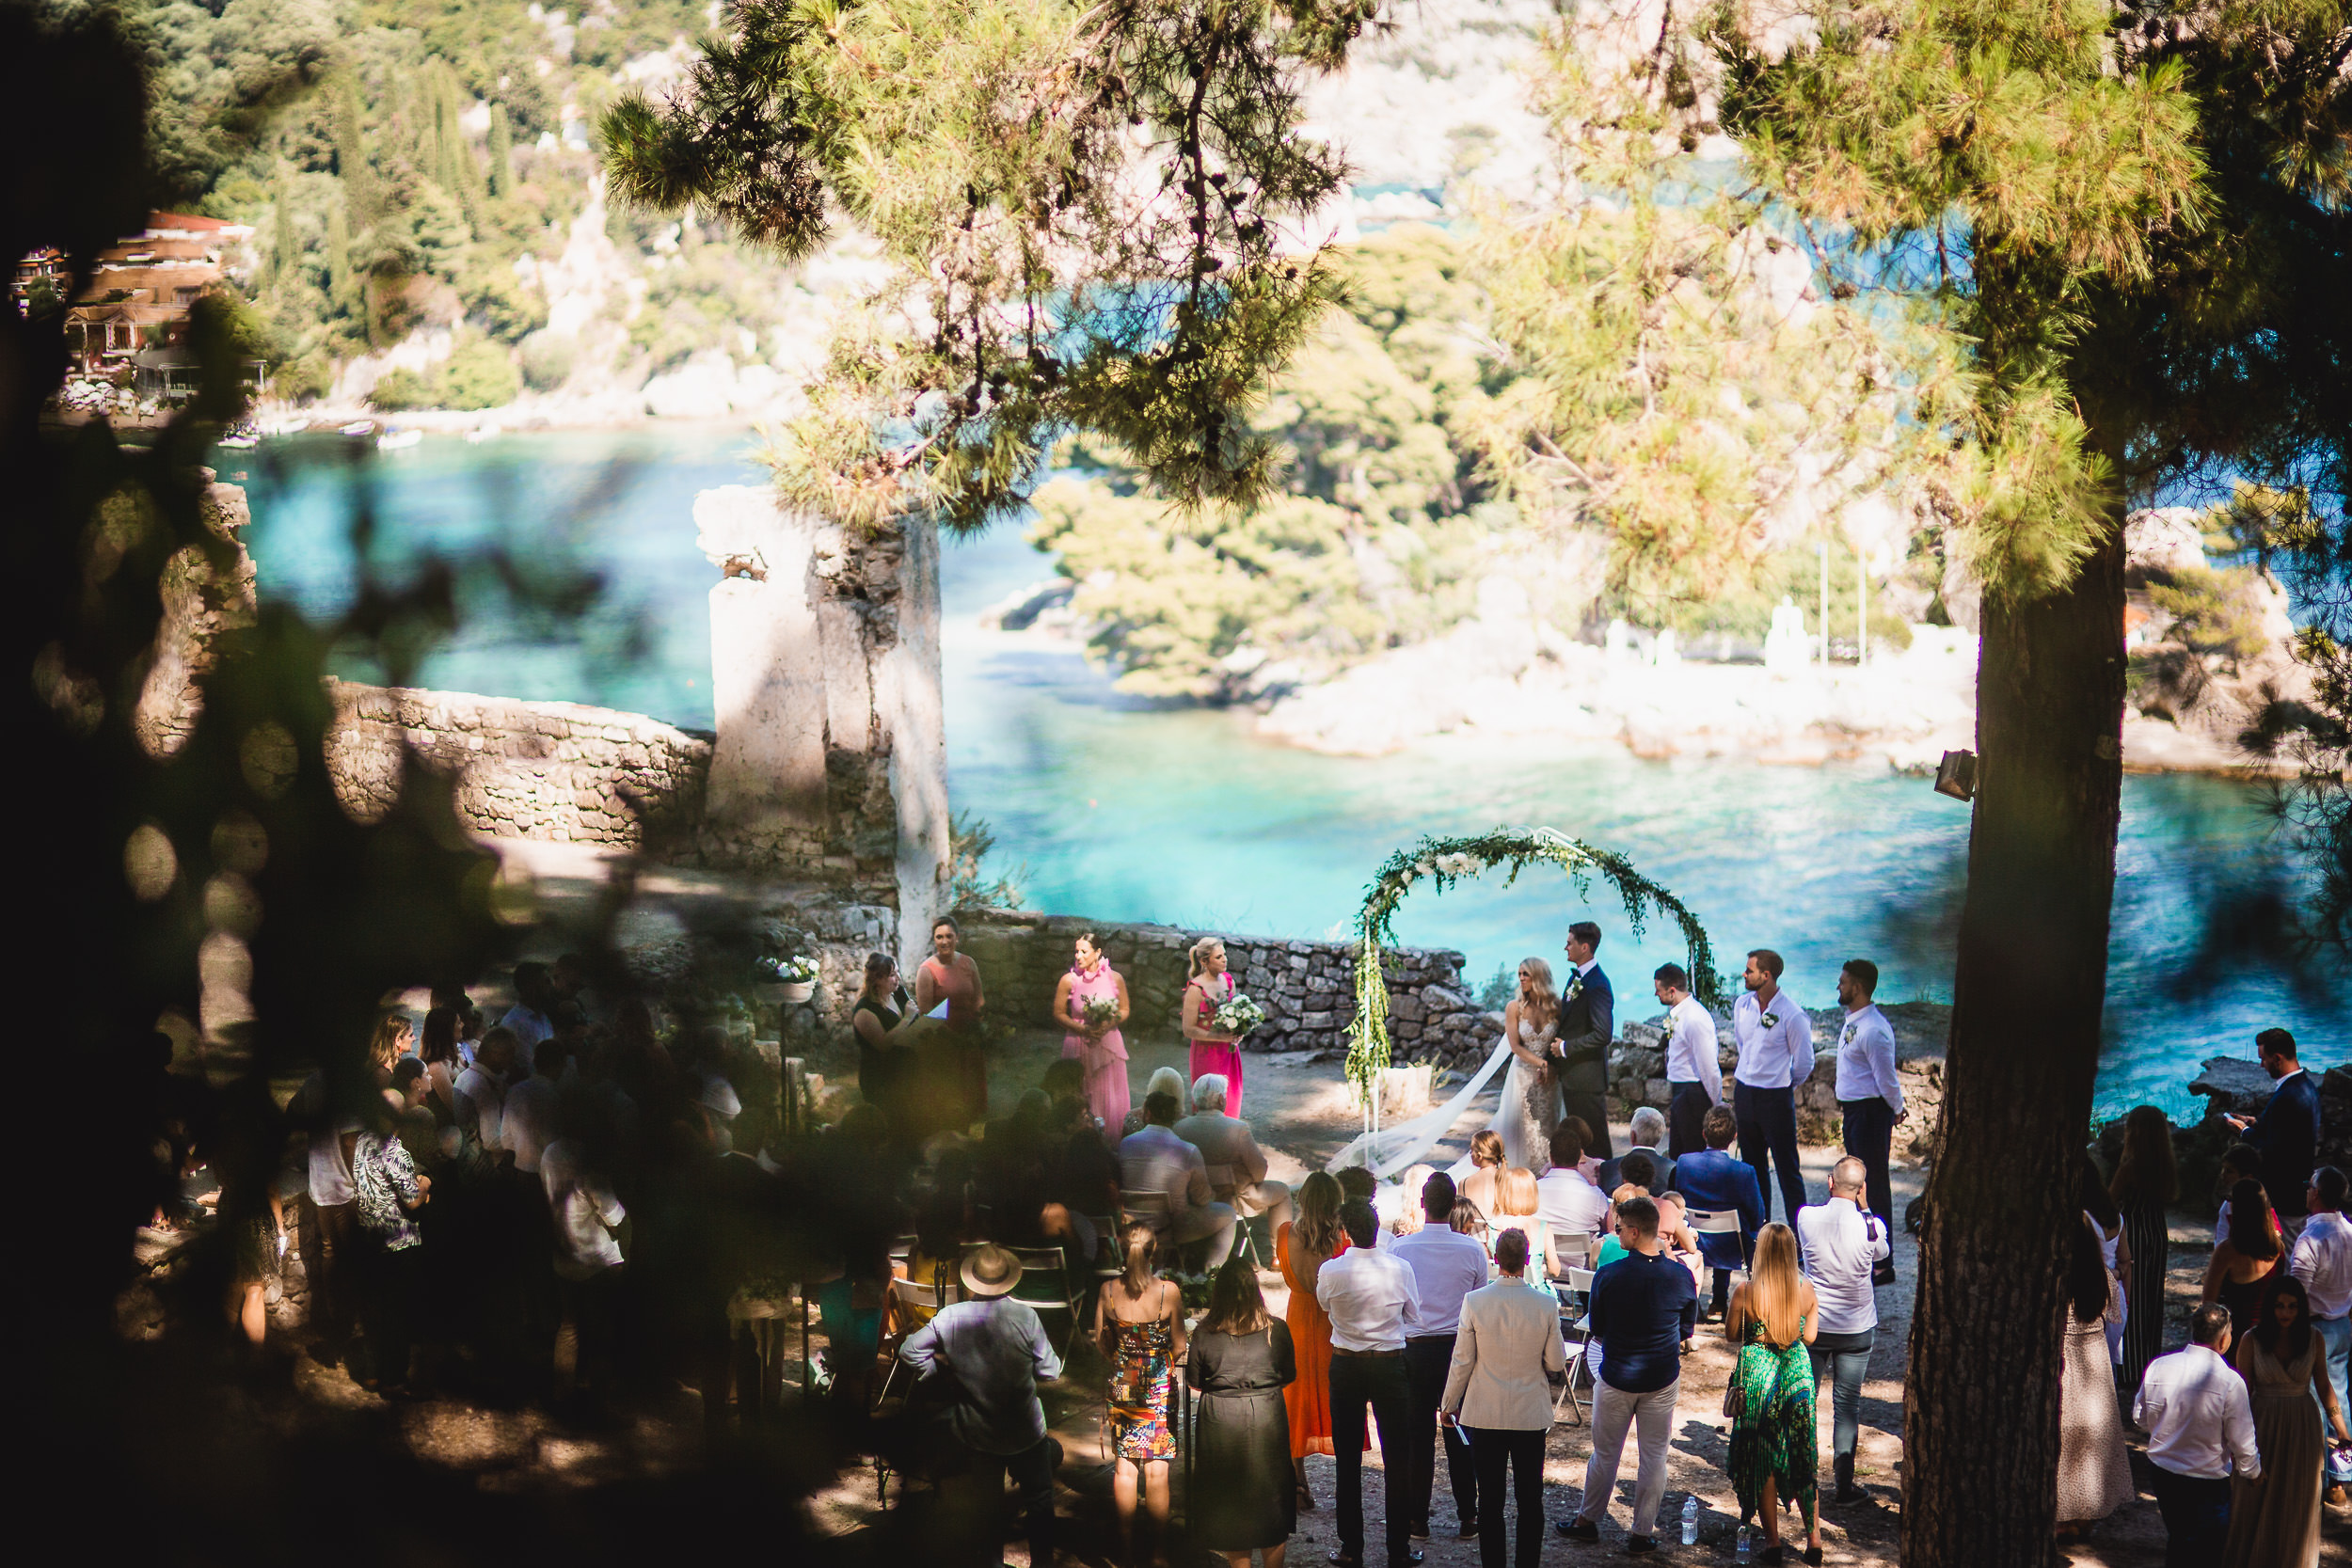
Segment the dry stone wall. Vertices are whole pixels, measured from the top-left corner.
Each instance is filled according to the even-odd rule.
[[[329,681],[337,716],[326,752],[330,772],[342,803],[362,820],[378,816],[397,799],[402,780],[404,740],[427,770],[457,780],[456,809],[468,829],[484,835],[644,847],[683,841],[700,816],[711,742],[644,716],[566,703],[531,703],[463,693],[382,688]]]

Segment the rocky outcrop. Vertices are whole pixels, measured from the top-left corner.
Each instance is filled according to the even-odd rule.
[[[186,545],[167,560],[158,583],[164,610],[151,661],[134,713],[134,730],[145,751],[157,758],[177,754],[194,732],[202,705],[201,680],[213,664],[215,640],[230,630],[253,625],[257,614],[255,565],[240,536],[251,516],[245,493],[239,486],[213,482],[207,469],[199,502],[200,521],[213,537],[213,546]],[[109,531],[118,507],[135,507],[140,503],[126,495],[108,502]]]

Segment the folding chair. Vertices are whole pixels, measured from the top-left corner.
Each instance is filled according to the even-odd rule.
[[[1046,1319],[1049,1343],[1053,1335],[1052,1318],[1058,1315],[1068,1325],[1057,1353],[1066,1354],[1078,1326],[1079,1316],[1075,1295],[1072,1289],[1066,1257],[1060,1247],[1009,1247],[1022,1264],[1022,1274],[1009,1297],[1022,1302]],[[968,1243],[963,1249],[966,1256],[987,1243]]]
[[[1589,1298],[1594,1270],[1572,1266],[1565,1270],[1564,1287],[1559,1297],[1564,1338],[1569,1346],[1569,1360],[1554,1409],[1554,1421],[1561,1420],[1564,1406],[1574,1424],[1588,1424],[1593,1399],[1590,1389],[1591,1370],[1588,1360],[1591,1338]],[[1586,1385],[1587,1392],[1581,1398],[1578,1392],[1580,1383]],[[1580,1304],[1571,1308],[1571,1298]]]
[[[1231,1164],[1213,1164],[1204,1166],[1213,1199],[1234,1209],[1236,1231],[1235,1243],[1229,1256],[1234,1258],[1248,1258],[1255,1267],[1266,1267],[1250,1227],[1251,1215],[1246,1214],[1238,1201],[1239,1188],[1233,1168]]]
[[[937,1287],[895,1277],[888,1284],[888,1307],[894,1321],[903,1321],[908,1308],[924,1313],[926,1320],[947,1303]],[[884,1380],[874,1400],[877,1408],[888,1398],[895,1382],[905,1367],[897,1353],[908,1335],[902,1330],[884,1337],[880,1353],[887,1361]]]
[[[1747,1253],[1740,1218],[1737,1211],[1707,1211],[1692,1209],[1686,1212],[1686,1218],[1694,1233],[1703,1238],[1708,1235],[1730,1235],[1739,1243],[1743,1261]],[[1747,1272],[1744,1262],[1740,1268],[1734,1270],[1734,1289],[1740,1282],[1740,1276]]]

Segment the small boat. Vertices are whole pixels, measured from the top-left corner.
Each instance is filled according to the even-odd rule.
[[[250,430],[239,430],[220,437],[215,444],[222,449],[246,450],[258,446],[260,438],[258,434]]]
[[[277,437],[301,434],[308,430],[310,421],[305,417],[294,415],[262,421],[259,432],[265,436]]]
[[[377,438],[378,451],[401,451],[419,446],[422,437],[422,432],[415,428],[394,431],[388,431]]]
[[[494,420],[469,430],[466,434],[465,439],[470,444],[477,444],[498,436],[503,434],[502,426]]]
[[[356,420],[340,427],[340,434],[352,436],[365,436],[374,433],[375,427],[372,420]]]

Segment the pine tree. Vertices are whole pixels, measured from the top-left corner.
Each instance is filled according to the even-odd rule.
[[[337,309],[347,308],[352,278],[348,223],[345,200],[337,199],[330,202],[327,214],[326,256],[329,298]]]
[[[502,199],[512,195],[514,184],[511,130],[507,112],[503,102],[491,104],[488,136],[488,192],[491,197]]]
[[[376,214],[375,185],[366,152],[366,122],[356,79],[348,71],[337,74],[331,92],[330,120],[336,157],[336,171],[342,182],[345,199],[351,214],[363,229],[373,222]]]
[[[835,339],[830,373],[779,435],[778,481],[792,499],[862,526],[921,511],[954,528],[980,528],[1023,507],[1055,436],[1075,428],[1115,444],[1172,499],[1248,503],[1269,493],[1275,447],[1246,417],[1328,304],[1335,283],[1319,247],[1279,238],[1341,187],[1337,155],[1298,135],[1304,80],[1339,65],[1377,0],[1122,0],[1092,8],[1063,0],[971,0],[946,8],[836,8],[812,0],[748,0],[732,13],[737,32],[706,43],[682,103],[662,110],[631,94],[602,118],[608,168],[618,198],[667,212],[695,200],[748,238],[797,258],[823,243],[829,203],[878,239],[896,277]]]
[[[273,228],[270,273],[273,285],[281,288],[294,277],[299,261],[300,254],[294,218],[290,166],[281,164],[278,173],[273,204]]]

